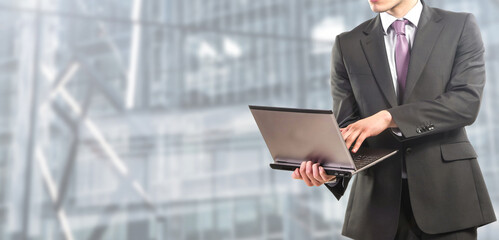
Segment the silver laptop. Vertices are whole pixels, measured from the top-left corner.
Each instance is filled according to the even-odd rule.
[[[354,174],[366,169],[387,158],[395,154],[399,150],[361,147],[357,153],[353,154],[347,148],[334,115],[331,110],[320,110],[255,106],[250,105],[249,107],[274,161],[269,166],[274,169],[287,170],[293,171],[300,166],[302,161],[313,161],[321,164],[328,175],[332,175],[350,177]]]

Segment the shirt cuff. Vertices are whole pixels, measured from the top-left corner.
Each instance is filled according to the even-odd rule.
[[[403,135],[399,128],[391,128],[391,131],[396,135],[400,137],[404,136]]]
[[[337,178],[334,179],[325,183],[323,183],[329,186],[329,187],[333,187],[337,185],[339,181],[338,180]]]

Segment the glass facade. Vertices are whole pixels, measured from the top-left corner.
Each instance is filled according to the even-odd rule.
[[[0,239],[161,239],[184,240],[255,239],[346,239],[340,235],[348,194],[338,202],[325,187],[311,188],[291,179],[290,172],[273,171],[268,167],[271,157],[248,109],[247,104],[330,109],[331,105],[329,81],[331,48],[335,36],[374,16],[365,0],[32,0],[9,1],[0,0],[0,206]],[[467,131],[479,155],[479,159],[494,205],[499,203],[498,173],[499,137],[499,100],[494,96],[499,90],[499,1],[428,0],[429,5],[450,10],[472,12],[477,17],[486,47],[487,81],[479,118]],[[499,225],[495,223],[479,229],[480,239],[493,239],[499,231]]]

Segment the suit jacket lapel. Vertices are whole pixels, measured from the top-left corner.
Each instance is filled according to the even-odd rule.
[[[397,106],[397,100],[388,62],[384,40],[383,30],[381,24],[381,20],[378,14],[364,30],[365,37],[361,39],[362,48],[369,64],[372,72],[378,85],[391,107]]]
[[[444,23],[439,22],[441,18],[435,11],[424,4],[423,11],[422,11],[411,52],[411,56],[409,66],[405,92],[404,93],[403,104],[407,101],[420,77],[435,44],[443,28]]]

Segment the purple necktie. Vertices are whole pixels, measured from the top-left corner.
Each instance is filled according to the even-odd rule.
[[[407,76],[410,57],[410,48],[406,37],[405,30],[405,26],[409,20],[405,19],[403,20],[397,20],[391,24],[397,36],[395,48],[395,59],[397,75],[398,89],[398,93],[399,103],[402,103],[403,95],[406,85],[406,80]]]

